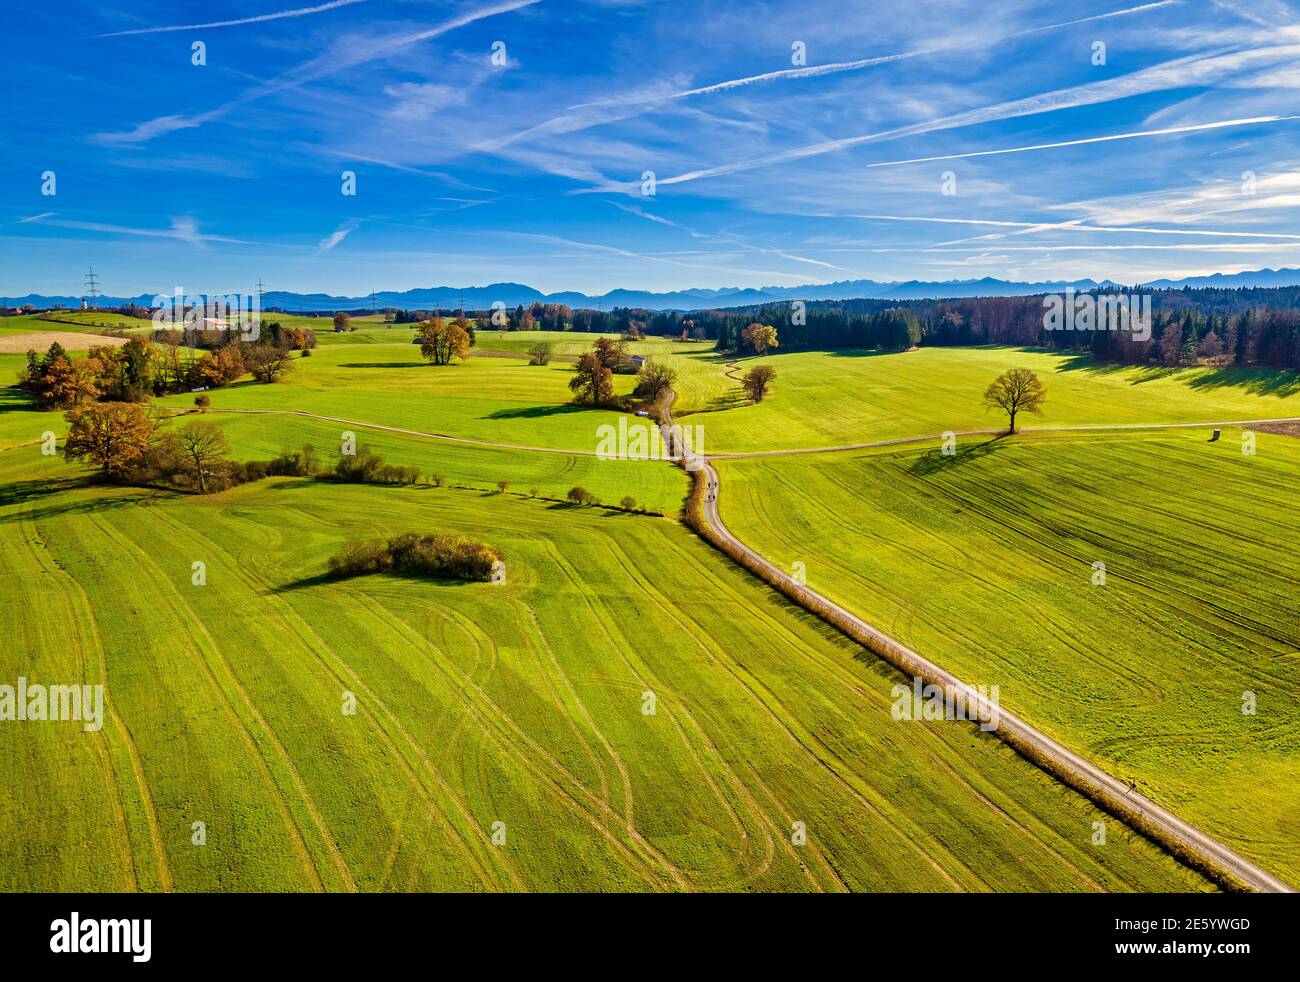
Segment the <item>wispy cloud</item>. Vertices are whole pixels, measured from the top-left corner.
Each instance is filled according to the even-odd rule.
[[[355,221],[349,221],[342,224],[332,233],[318,242],[318,254],[330,251],[340,244],[353,231],[361,224]]]
[[[1279,45],[1240,51],[1226,51],[1177,59],[1115,78],[1051,91],[1024,98],[994,104],[924,122],[873,133],[827,141],[659,179],[658,186],[669,186],[812,157],[870,143],[1104,103],[1179,87],[1211,85],[1243,69],[1293,61],[1300,53],[1300,45]],[[635,192],[640,187],[633,182],[607,187],[597,187],[588,190]]]
[[[148,120],[125,132],[96,134],[100,142],[115,144],[144,142],[176,130],[196,127],[223,117],[233,110],[279,92],[331,76],[372,61],[387,57],[401,50],[486,18],[532,6],[542,0],[505,0],[499,3],[467,11],[425,30],[352,39],[261,85],[249,89],[225,104],[193,116],[169,115]]]
[[[200,233],[196,221],[189,217],[179,217],[171,219],[171,228],[164,229],[131,227],[113,224],[53,218],[54,213],[46,213],[24,220],[31,223],[47,226],[86,231],[156,238],[179,240],[201,248],[209,243],[252,244],[244,240],[223,236]]]
[[[730,79],[693,88],[679,89],[663,83],[657,83],[641,90],[572,106],[564,113],[515,133],[478,144],[477,149],[494,150],[539,136],[564,134],[636,116],[672,102],[770,82],[817,77],[861,70],[870,67],[943,53],[964,47],[967,41],[959,42],[841,62],[779,70]],[[1159,0],[1125,9],[1027,29],[989,38],[985,43],[991,44],[1092,22],[1142,13],[1177,5],[1181,0]]]

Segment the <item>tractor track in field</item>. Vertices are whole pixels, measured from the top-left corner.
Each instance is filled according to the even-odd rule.
[[[720,479],[713,460],[826,451],[799,450],[702,456],[684,453],[681,460],[695,481],[701,471],[706,487],[701,516],[705,536],[726,547],[724,551],[784,594],[907,674],[935,683],[981,721],[993,724],[992,732],[1018,752],[1144,835],[1170,850],[1182,862],[1212,876],[1219,884],[1260,892],[1294,892],[1294,888],[1165,809],[1021,719],[1002,709],[974,688],[824,596],[804,586],[741,541],[724,524],[719,511]],[[1091,425],[1034,428],[1034,432],[1183,428],[1238,425],[1291,420],[1249,420],[1208,423]],[[908,444],[941,438],[941,433],[828,449],[845,450]],[[676,394],[670,392],[663,405],[663,419],[671,426],[671,408]],[[995,435],[1002,431],[980,430],[957,435]]]

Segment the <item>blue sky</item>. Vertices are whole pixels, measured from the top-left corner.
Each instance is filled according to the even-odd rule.
[[[359,295],[377,289],[519,281],[547,291],[786,285],[854,278],[903,279],[1110,277],[1122,281],[1300,264],[1300,118],[1300,63],[1300,0],[1187,0],[1180,2],[977,0],[878,0],[870,3],[581,0],[255,0],[203,3],[8,4],[0,14],[7,88],[0,116],[0,294],[77,294],[91,263],[111,295],[250,289],[259,276],[272,289]],[[356,173],[356,195],[343,195],[342,172]],[[56,194],[42,194],[44,173],[54,172]],[[206,45],[205,64],[193,65],[195,41]]]

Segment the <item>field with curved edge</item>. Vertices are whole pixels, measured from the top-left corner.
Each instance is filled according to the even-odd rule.
[[[1023,426],[1236,420],[1300,416],[1300,373],[1241,369],[1133,367],[1100,363],[1086,356],[1038,349],[989,348],[925,348],[899,353],[848,351],[777,353],[739,360],[737,375],[760,361],[778,372],[769,396],[761,403],[691,416],[681,422],[704,425],[709,453],[836,446],[907,436],[1007,426],[1006,418],[986,411],[981,399],[988,384],[1008,368],[1025,367],[1038,373],[1048,392],[1043,416],[1021,416]]]
[[[955,456],[944,457],[936,445],[719,462],[724,520],[735,534],[785,569],[803,562],[808,584],[974,685],[999,685],[1003,705],[1267,869],[1293,882],[1300,881],[1300,683],[1300,562],[1293,545],[1300,522],[1300,440],[1260,432],[1254,456],[1243,455],[1241,433],[1231,428],[1214,444],[1208,430],[962,439]],[[1255,714],[1244,713],[1246,693],[1253,693]]]
[[[27,412],[0,414],[0,573],[9,601],[0,610],[0,678],[104,684],[109,712],[102,732],[86,733],[75,723],[8,723],[0,727],[0,890],[422,890],[426,889],[1203,890],[1205,883],[1112,821],[1106,846],[1091,844],[1097,811],[970,724],[892,721],[889,670],[813,618],[778,599],[675,522],[465,490],[344,486],[280,477],[206,497],[96,485],[22,435]],[[347,539],[414,531],[463,532],[503,550],[509,572],[505,585],[450,583],[380,575],[334,583],[319,579],[326,559]],[[193,563],[205,563],[206,584],[193,585]],[[356,695],[356,716],[341,712],[346,692]],[[791,844],[794,823],[807,828],[806,844]],[[200,822],[207,844],[192,844]]]
[[[410,341],[322,345],[309,357],[292,359],[293,370],[282,382],[264,386],[248,379],[209,393],[214,409],[285,409],[489,441],[596,452],[599,425],[616,425],[621,414],[573,405],[568,385],[573,365],[559,362],[544,367],[530,366],[523,359],[471,356],[466,362],[443,366],[430,366]],[[157,400],[162,405],[174,408],[192,407],[194,397],[185,393]],[[616,392],[630,392],[635,382],[632,376],[615,376]]]

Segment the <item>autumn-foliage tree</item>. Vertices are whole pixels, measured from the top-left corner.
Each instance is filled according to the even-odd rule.
[[[459,315],[453,319],[451,323],[465,332],[469,342],[469,347],[474,347],[476,344],[476,327],[473,321],[463,315]]]
[[[339,311],[334,314],[333,319],[333,327],[335,332],[348,332],[353,330],[351,323],[351,317],[347,312]]]
[[[766,365],[756,365],[749,370],[742,379],[742,385],[749,397],[755,402],[761,402],[767,393],[768,386],[776,374],[774,369]]]
[[[115,402],[111,403],[93,403],[73,408],[65,416],[69,426],[64,452],[68,459],[85,460],[98,467],[111,479],[122,479],[148,451],[156,429],[156,420],[140,404]]]
[[[779,346],[776,327],[754,322],[744,328],[741,335],[743,343],[752,349],[756,354],[761,355],[768,350]]]
[[[1010,433],[1016,433],[1016,418],[1019,413],[1026,412],[1041,415],[1046,396],[1045,388],[1034,372],[1023,368],[1013,368],[1004,373],[991,383],[984,395],[984,403],[990,409],[999,409],[1009,415]]]
[[[41,405],[63,408],[97,400],[101,394],[98,383],[99,361],[92,359],[75,359],[67,355],[59,355],[42,363],[34,376],[30,376],[24,387],[31,390]]]
[[[594,504],[596,501],[595,497],[584,487],[580,486],[573,486],[567,493],[566,497],[571,503],[581,505],[590,504]]]
[[[630,361],[627,350],[627,342],[606,337],[598,337],[594,345],[594,353],[602,365],[612,371],[617,371],[630,365]]]
[[[569,387],[575,394],[575,402],[598,406],[611,405],[614,401],[614,394],[611,370],[603,364],[595,351],[582,354],[577,363],[575,376],[569,381]]]
[[[455,321],[449,323],[439,317],[435,317],[421,323],[417,330],[423,357],[433,365],[448,365],[453,357],[463,359],[467,357],[471,340],[468,332]]]

